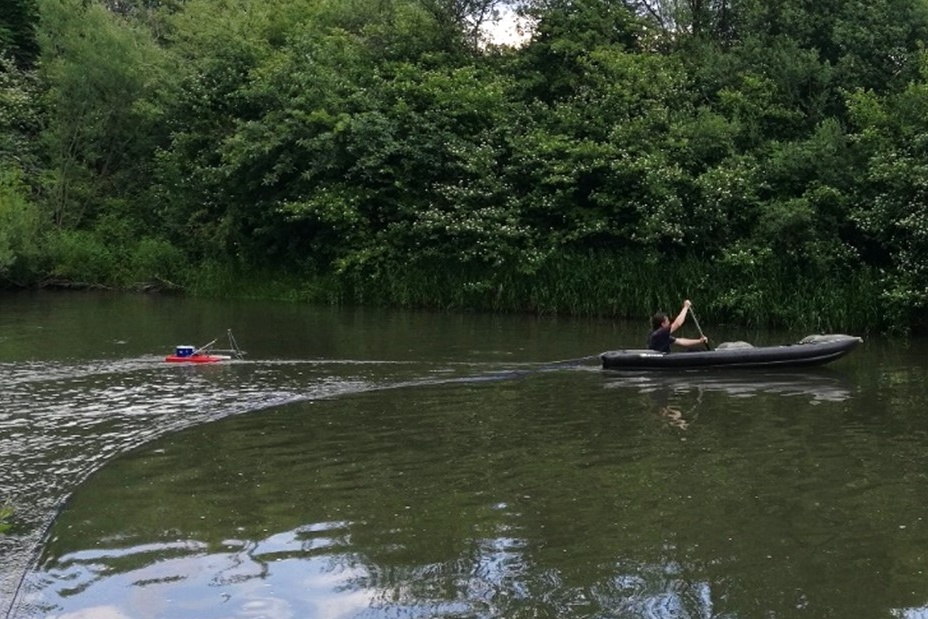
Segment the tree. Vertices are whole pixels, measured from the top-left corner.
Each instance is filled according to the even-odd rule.
[[[12,58],[0,56],[0,163],[5,163],[34,175],[38,173],[39,165],[39,149],[37,145],[43,114],[40,97],[39,84],[35,71],[18,68]]]
[[[582,90],[584,77],[588,74],[587,59],[595,49],[607,47],[629,52],[639,51],[643,33],[642,24],[635,14],[621,3],[604,0],[549,0],[545,3],[536,5],[526,10],[536,21],[535,31],[530,41],[517,55],[512,69],[525,89],[525,96],[549,103],[575,95]]]
[[[628,5],[659,28],[667,37],[676,38],[687,36],[700,38],[704,37],[722,41],[727,40],[731,35],[733,12],[732,5],[738,0],[629,0]]]
[[[37,56],[38,48],[35,36],[35,26],[37,18],[36,0],[4,0],[0,5],[0,54],[9,54],[16,62],[19,67],[24,68],[31,66]]]
[[[29,189],[24,183],[19,169],[0,162],[0,284],[14,283],[20,285],[26,284],[37,267],[35,263],[39,252],[42,221],[38,208],[30,199]]]
[[[157,125],[160,109],[159,97],[169,82],[164,77],[161,53],[145,30],[130,26],[98,4],[72,0],[42,0],[42,26],[39,39],[42,46],[41,72],[48,85],[47,100],[49,115],[43,141],[50,164],[46,183],[47,199],[52,221],[56,226],[71,228],[92,224],[107,198],[125,197],[138,191],[138,179],[146,177],[145,167],[150,161],[153,147],[161,137]]]
[[[444,33],[447,41],[452,42],[461,36],[470,45],[473,50],[477,50],[482,42],[482,28],[488,22],[498,18],[498,7],[505,2],[501,0],[418,0],[421,6],[432,16],[440,31]]]
[[[862,173],[857,184],[858,198],[850,214],[861,235],[858,244],[866,260],[884,271],[884,294],[896,324],[924,326],[923,314],[928,305],[928,170],[928,56],[922,55],[922,76],[902,92],[894,95],[880,96],[873,92],[859,91],[851,96],[849,102],[854,129],[851,138],[856,155],[863,158]]]

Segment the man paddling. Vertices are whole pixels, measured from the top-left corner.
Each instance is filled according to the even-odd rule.
[[[684,322],[691,306],[690,300],[685,300],[682,309],[671,324],[667,313],[659,312],[652,317],[651,324],[652,330],[648,338],[648,348],[660,352],[667,353],[671,352],[671,343],[687,348],[702,344],[708,345],[708,338],[702,334],[699,339],[677,338],[672,335]]]

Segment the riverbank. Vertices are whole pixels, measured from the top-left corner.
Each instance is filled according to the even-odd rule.
[[[700,314],[714,322],[755,328],[794,329],[811,332],[926,332],[928,326],[913,308],[892,301],[893,296],[873,269],[797,264],[773,258],[733,257],[717,260],[601,250],[552,254],[531,267],[422,260],[408,263],[386,262],[324,272],[311,268],[263,268],[208,261],[193,265],[177,254],[161,261],[148,252],[146,261],[106,254],[93,261],[78,260],[80,253],[63,257],[44,275],[27,278],[26,288],[102,289],[181,294],[210,298],[255,299],[326,305],[437,309],[448,311],[537,314],[646,320],[655,310],[674,312],[685,297],[693,300]]]
[[[585,253],[566,254],[546,261],[531,272],[506,267],[477,269],[449,263],[403,264],[336,274],[288,273],[277,271],[245,271],[212,264],[196,270],[185,289],[189,294],[225,298],[248,298],[337,305],[438,309],[442,310],[645,319],[658,310],[675,311],[685,297],[692,299],[699,312],[716,323],[738,324],[747,327],[857,333],[911,330],[919,326],[904,311],[887,312],[877,276],[865,270],[830,273],[792,269],[779,265],[739,265],[688,258],[674,260],[657,256],[589,251]]]

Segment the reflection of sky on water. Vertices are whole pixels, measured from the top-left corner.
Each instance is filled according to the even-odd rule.
[[[81,551],[59,558],[46,572],[44,592],[38,591],[25,604],[33,610],[44,609],[50,619],[139,619],[159,617],[210,619],[234,617],[277,619],[343,619],[363,617],[424,619],[438,616],[507,617],[516,601],[527,601],[546,617],[561,610],[594,616],[623,616],[662,619],[700,619],[734,617],[714,611],[712,588],[706,581],[689,582],[685,567],[672,560],[662,566],[624,562],[615,565],[608,581],[585,586],[571,586],[565,576],[555,569],[540,570],[523,555],[524,540],[505,536],[474,540],[473,554],[457,560],[408,568],[371,565],[352,552],[349,541],[350,523],[318,523],[253,541],[228,540],[217,550],[195,540]],[[529,572],[537,573],[530,582]],[[906,614],[903,619],[920,617]]]
[[[417,362],[333,360],[241,361],[198,367],[164,363],[161,356],[102,361],[0,363],[0,500],[14,498],[18,528],[0,540],[0,612],[10,612],[20,578],[56,511],[70,491],[111,458],[168,433],[240,413],[251,412],[298,401],[322,399],[368,390],[452,380],[455,372],[467,375],[475,370],[468,364],[449,365],[438,380],[433,375],[434,366]]]
[[[621,567],[632,574],[618,576],[613,584],[614,589],[623,593],[617,606],[610,606],[621,613],[636,617],[705,619],[714,618],[721,619],[732,616],[727,614],[716,614],[713,610],[711,586],[706,582],[687,582],[682,576],[683,571],[678,564],[671,563],[663,566],[635,565]]]
[[[210,618],[243,617],[339,619],[358,616],[375,602],[376,591],[356,588],[352,583],[365,577],[365,570],[349,555],[306,552],[302,531],[297,530],[274,535],[256,542],[228,542],[228,552],[209,551],[204,544],[193,541],[76,553],[61,558],[49,572],[47,584],[57,583],[57,590],[44,599],[27,600],[26,605],[36,608],[51,605],[58,606],[63,612],[49,616],[56,619],[173,617]]]
[[[118,563],[146,558],[158,549],[155,545],[81,552],[61,559],[60,568],[48,574],[61,582],[62,610],[46,616],[50,619],[140,619],[163,617],[300,619],[336,619],[386,617],[421,619],[438,616],[505,617],[510,599],[529,599],[551,611],[567,607],[590,616],[636,617],[654,619],[733,619],[739,615],[718,611],[709,582],[687,580],[685,567],[672,561],[664,565],[617,563],[614,579],[585,588],[564,586],[564,577],[553,570],[544,575],[546,590],[523,580],[524,558],[519,556],[520,540],[506,536],[476,541],[476,555],[451,565],[425,565],[404,576],[406,582],[389,586],[387,575],[372,573],[365,564],[334,542],[322,544],[332,553],[306,552],[303,528],[247,543],[230,542],[231,552],[208,552],[203,543],[189,542],[162,545],[161,551],[172,556],[121,572]],[[434,578],[451,570],[458,595],[450,600],[422,595]],[[928,607],[892,609],[891,616],[897,619],[928,619]],[[69,592],[82,591],[83,606],[68,605]]]

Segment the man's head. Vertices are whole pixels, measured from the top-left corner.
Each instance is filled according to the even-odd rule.
[[[664,322],[669,323],[669,318],[667,314],[662,312],[658,312],[654,314],[651,320],[652,330],[656,330],[662,327],[667,326]]]

